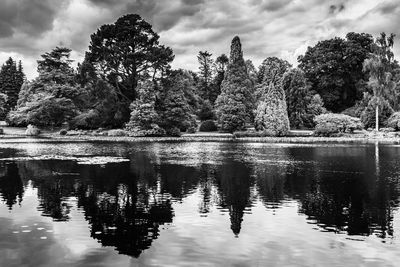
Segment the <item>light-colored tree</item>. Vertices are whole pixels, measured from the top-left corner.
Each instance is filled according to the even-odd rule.
[[[395,87],[395,83],[393,81],[391,72],[394,61],[394,55],[392,51],[394,43],[394,39],[395,35],[393,33],[389,36],[382,32],[380,36],[376,39],[373,51],[369,58],[364,61],[363,68],[365,72],[369,72],[370,75],[369,82],[370,87],[373,89],[373,96],[371,100],[375,103],[375,130],[378,131],[379,129],[379,110],[385,101],[385,95],[389,92]]]

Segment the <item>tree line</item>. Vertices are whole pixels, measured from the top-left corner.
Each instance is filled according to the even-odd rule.
[[[199,128],[205,131],[218,129],[224,132],[244,131],[252,126],[258,131],[279,136],[287,134],[289,128],[311,128],[315,126],[314,117],[327,112],[341,113],[360,118],[365,127],[384,126],[390,117],[400,109],[400,67],[393,54],[394,35],[387,36],[384,32],[375,39],[369,34],[350,32],[343,38],[337,37],[322,41],[307,49],[306,53],[298,58],[299,66],[295,68],[285,60],[275,57],[267,57],[257,69],[250,60],[244,58],[241,42],[238,36],[233,38],[229,56],[222,54],[214,59],[212,53],[201,50],[197,56],[199,67],[197,72],[182,69],[174,70],[170,65],[174,58],[173,50],[159,43],[159,35],[153,31],[152,26],[136,14],[129,14],[119,18],[115,23],[103,25],[90,36],[90,44],[83,60],[75,70],[72,66],[69,48],[57,47],[41,56],[38,62],[38,77],[31,81],[26,81],[21,62],[17,64],[11,57],[2,67],[0,73],[0,114],[10,125],[23,126],[30,124],[38,126],[59,126],[66,123],[70,129],[123,128],[141,136],[179,135],[181,131],[194,132]]]

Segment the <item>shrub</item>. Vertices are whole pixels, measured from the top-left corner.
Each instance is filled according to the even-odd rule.
[[[212,120],[207,120],[203,122],[200,126],[199,131],[202,132],[210,132],[217,131],[218,129],[214,121]]]
[[[383,128],[379,129],[383,132],[387,132],[385,133],[390,132],[395,132],[395,129],[390,127],[386,128]]]
[[[40,130],[35,126],[30,124],[27,127],[26,132],[25,130],[25,135],[30,136],[36,136],[40,134]]]
[[[181,132],[179,128],[175,127],[170,128],[166,129],[166,134],[169,136],[175,137],[179,137],[181,136]]]
[[[318,115],[315,119],[316,126],[315,129],[315,135],[330,136],[331,134],[348,132],[351,133],[357,129],[362,129],[362,125],[359,118],[357,118],[342,114],[326,113],[328,114],[324,114]]]
[[[201,121],[210,120],[212,120],[215,116],[213,111],[212,106],[209,101],[204,101],[201,106],[199,111],[198,112],[198,116]]]
[[[388,119],[386,125],[386,127],[389,127],[394,129],[398,131],[399,129],[400,131],[400,112],[394,112]]]
[[[92,129],[96,128],[101,124],[100,121],[101,120],[99,114],[96,110],[90,110],[88,111],[80,114],[75,117],[70,121],[68,123],[69,129],[86,129],[84,130]]]
[[[63,130],[60,130],[59,134],[62,135],[67,135],[68,131],[65,129],[61,129]]]
[[[161,137],[166,135],[166,131],[162,128],[160,127],[156,124],[152,124],[150,129],[144,130],[140,128],[131,128],[128,133],[129,136],[138,137]]]
[[[189,127],[186,131],[188,133],[196,133],[197,128],[195,127],[191,127],[193,126]]]
[[[113,130],[109,130],[107,134],[109,136],[114,136],[112,137],[121,136],[126,136],[128,135],[126,131],[121,129],[115,129]]]
[[[339,133],[339,129],[336,124],[330,123],[327,123],[323,124],[317,124],[314,131],[314,135],[318,136],[322,136],[326,137],[335,135]]]
[[[3,135],[4,133],[4,129],[0,128],[0,135]]]

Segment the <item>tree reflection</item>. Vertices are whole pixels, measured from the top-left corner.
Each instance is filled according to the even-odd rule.
[[[384,148],[380,150],[380,161],[376,161],[374,149],[346,148],[345,153],[318,147],[308,148],[263,149],[257,154],[253,155],[241,146],[233,145],[230,149],[236,153],[220,153],[217,163],[197,163],[193,166],[178,162],[170,163],[149,150],[137,151],[129,156],[131,162],[111,163],[103,166],[95,165],[79,165],[76,161],[40,160],[0,163],[0,194],[9,209],[22,200],[25,185],[29,184],[38,190],[39,208],[43,216],[49,216],[56,221],[69,221],[71,206],[76,205],[84,211],[85,219],[90,223],[90,236],[99,241],[102,245],[115,247],[120,253],[137,257],[159,236],[162,226],[173,222],[174,215],[173,204],[186,201],[188,195],[199,197],[193,208],[194,212],[204,216],[215,207],[220,207],[229,214],[230,229],[237,238],[241,232],[244,215],[258,199],[269,209],[279,209],[285,206],[280,204],[286,199],[300,203],[300,212],[307,215],[309,220],[316,223],[325,231],[345,232],[350,235],[366,235],[375,234],[382,238],[393,235],[393,209],[398,206],[398,177],[392,177],[395,172],[393,162],[382,160],[386,158],[396,158],[396,155],[387,155]],[[375,161],[379,164],[379,175],[377,175]],[[256,160],[260,157],[265,161]]]
[[[0,195],[10,211],[16,203],[21,204],[23,198],[24,190],[23,184],[18,172],[18,168],[16,163],[10,163],[0,162]]]
[[[364,160],[357,163],[349,161],[345,162],[336,160],[342,164],[341,168],[341,172],[330,171],[330,170],[321,171],[321,166],[316,170],[310,172],[310,176],[313,178],[308,186],[310,190],[301,198],[301,212],[303,212],[313,219],[322,227],[330,231],[342,232],[346,232],[350,235],[366,235],[375,234],[382,238],[393,235],[393,210],[397,205],[397,201],[399,194],[396,184],[397,179],[391,179],[389,173],[393,172],[390,165],[385,167],[386,173],[381,170],[379,176],[375,171],[381,167],[375,165],[374,151],[371,148],[364,156]],[[355,169],[357,171],[350,172]]]
[[[216,179],[217,184],[220,196],[220,206],[229,210],[231,225],[231,230],[237,238],[241,230],[241,226],[245,209],[251,205],[252,199],[251,188],[254,184],[254,178],[251,174],[251,167],[241,162],[235,161],[229,158],[226,158],[222,166],[218,169]]]

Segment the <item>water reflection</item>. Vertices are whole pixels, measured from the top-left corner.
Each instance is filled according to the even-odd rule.
[[[51,218],[57,222],[68,222],[73,220],[72,209],[81,209],[84,213],[84,217],[90,227],[88,235],[106,247],[113,247],[120,253],[138,258],[162,233],[161,229],[167,229],[174,226],[174,220],[180,216],[174,209],[195,195],[196,203],[191,206],[191,213],[207,220],[209,215],[216,212],[229,216],[229,226],[232,236],[240,239],[243,223],[249,215],[262,216],[261,211],[252,209],[261,202],[266,211],[285,209],[285,202],[298,202],[298,212],[305,215],[309,223],[318,227],[319,231],[364,236],[375,235],[385,242],[394,236],[394,213],[399,203],[399,163],[396,156],[400,149],[393,147],[383,147],[377,152],[375,146],[328,148],[324,147],[270,146],[238,144],[218,145],[218,149],[212,154],[210,147],[205,147],[204,158],[198,156],[200,147],[190,150],[179,144],[169,144],[164,147],[132,147],[125,145],[118,146],[117,156],[129,157],[129,162],[113,163],[98,165],[82,165],[72,160],[0,160],[0,197],[11,212],[17,205],[24,206],[24,191],[35,189],[38,202],[37,209],[42,216]],[[14,158],[17,153],[13,150],[1,149],[3,159],[10,155]],[[111,152],[103,147],[97,153]],[[197,155],[194,162],[191,153]]]

